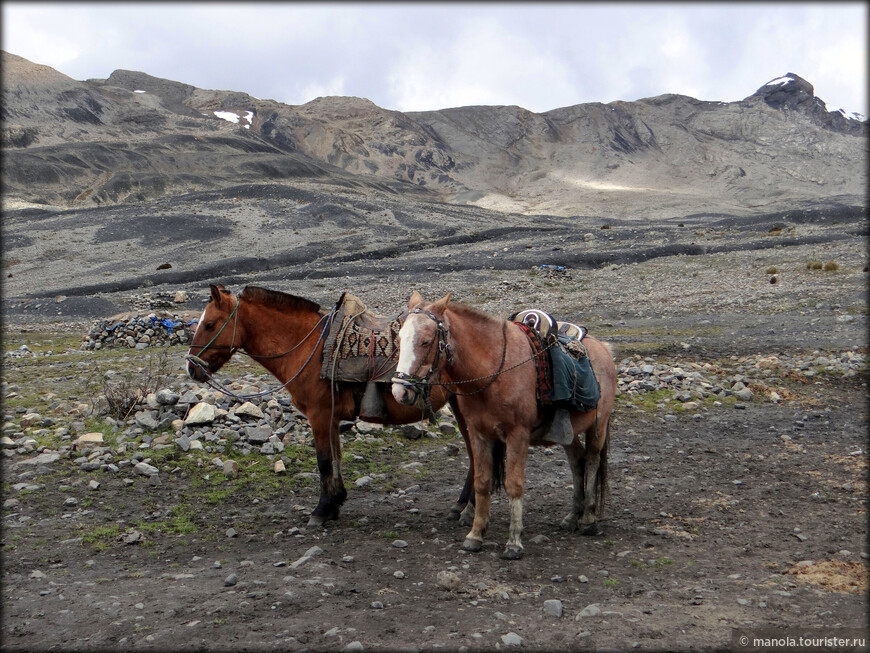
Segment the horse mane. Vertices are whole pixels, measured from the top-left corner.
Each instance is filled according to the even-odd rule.
[[[474,307],[465,304],[452,302],[448,304],[447,309],[452,312],[464,318],[487,322],[500,326],[504,319],[487,313]]]
[[[279,291],[264,288],[255,286],[247,286],[240,295],[240,299],[256,302],[266,306],[281,309],[298,310],[302,311],[319,312],[320,308],[319,304],[310,300]]]

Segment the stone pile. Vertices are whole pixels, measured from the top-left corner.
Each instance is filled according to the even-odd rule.
[[[689,362],[685,363],[661,362],[652,357],[637,357],[624,359],[618,365],[618,391],[630,395],[639,395],[650,392],[672,391],[677,400],[687,404],[699,399],[733,397],[746,402],[753,397],[752,387],[765,391],[765,398],[777,402],[783,398],[775,389],[787,377],[809,380],[822,373],[847,378],[867,372],[866,354],[849,351],[833,355],[824,355],[817,351],[809,357],[778,356],[774,355],[736,356],[720,364]]]
[[[233,397],[184,380],[177,389],[165,388],[150,394],[124,419],[114,419],[102,413],[101,402],[64,407],[56,400],[52,416],[42,416],[33,408],[5,412],[0,443],[4,456],[32,456],[15,465],[45,465],[65,457],[71,458],[85,470],[100,470],[149,477],[151,483],[159,483],[158,470],[148,452],[171,447],[210,458],[212,463],[230,477],[239,468],[236,459],[252,456],[265,456],[276,473],[284,473],[290,462],[288,447],[313,444],[310,426],[271,376],[248,373],[226,384]],[[621,360],[617,366],[619,393],[630,396],[661,392],[662,401],[682,406],[686,410],[702,407],[704,398],[716,405],[721,397],[736,397],[738,409],[748,401],[779,402],[789,399],[781,385],[786,378],[800,378],[812,384],[817,376],[827,374],[839,379],[867,373],[866,354],[849,351],[836,354],[814,353],[798,357],[767,355],[734,357],[717,363],[676,362],[638,356]],[[441,423],[434,427],[423,423],[399,428],[405,438],[456,438],[457,430],[452,416],[447,411],[440,413]],[[383,427],[361,421],[342,424],[342,439],[372,440]],[[101,432],[89,431],[85,418],[102,417]],[[2,393],[8,400],[17,396],[20,389],[3,382]],[[63,443],[54,450],[39,443],[46,437]],[[316,478],[316,471],[304,472]]]
[[[133,309],[142,312],[148,312],[163,309],[172,309],[178,305],[188,301],[190,295],[185,291],[149,291],[138,295],[130,296],[129,302]]]
[[[196,319],[164,312],[153,312],[144,316],[124,316],[95,323],[83,340],[80,350],[97,350],[109,347],[116,347],[142,349],[155,346],[178,345],[185,345],[190,343],[196,328]]]

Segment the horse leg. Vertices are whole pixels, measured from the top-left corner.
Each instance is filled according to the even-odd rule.
[[[509,538],[501,557],[505,559],[515,560],[521,558],[523,554],[523,547],[521,541],[523,526],[522,518],[523,510],[524,475],[528,451],[528,446],[529,437],[527,431],[524,438],[520,429],[516,429],[507,436],[507,460],[505,482],[505,491],[509,498],[510,510],[510,519]]]
[[[333,418],[328,412],[325,416],[311,415],[309,419],[314,438],[317,462],[321,483],[321,491],[319,503],[311,514],[308,522],[308,526],[321,526],[325,521],[338,519],[340,508],[346,498],[347,494],[341,473],[341,445],[339,435],[338,420]]]
[[[466,423],[459,411],[455,397],[450,397],[449,403],[464,441],[469,460],[469,466],[464,485],[457,502],[450,511],[450,518],[457,521],[464,526],[471,526],[473,518],[474,496],[473,482],[474,478],[474,460]]]
[[[473,450],[474,470],[474,490],[475,494],[474,517],[471,528],[462,546],[465,551],[479,551],[482,547],[483,537],[488,525],[491,504],[493,453],[493,443],[473,433],[469,439]]]
[[[585,491],[584,457],[585,449],[577,436],[574,441],[569,445],[564,445],[565,452],[571,468],[573,483],[573,491],[572,510],[564,518],[560,524],[561,529],[571,532],[575,531],[583,511]]]
[[[600,533],[600,528],[598,522],[602,512],[607,470],[608,422],[596,423],[592,437],[588,433],[585,460],[585,494],[582,514],[580,520],[580,526],[584,535],[596,535]]]

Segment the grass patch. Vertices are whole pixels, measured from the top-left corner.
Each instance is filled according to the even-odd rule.
[[[89,528],[82,535],[82,543],[87,544],[97,550],[106,550],[120,533],[120,526],[116,524],[93,528]]]

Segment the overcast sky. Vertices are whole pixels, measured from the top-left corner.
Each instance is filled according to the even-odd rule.
[[[530,3],[337,3],[78,3],[2,2],[2,49],[55,69],[77,80],[108,77],[115,69],[134,70],[208,89],[234,90],[290,104],[302,104],[322,95],[364,96],[383,108],[410,111],[473,105],[517,105],[536,112],[587,102],[629,101],[667,93],[680,93],[704,100],[740,101],[774,78],[792,72],[806,78],[829,109],[867,114],[867,3],[725,3]]]

